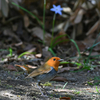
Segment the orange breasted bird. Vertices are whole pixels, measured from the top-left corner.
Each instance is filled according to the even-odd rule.
[[[38,83],[38,85],[39,83],[45,83],[45,82],[49,81],[54,78],[56,75],[58,70],[58,67],[61,61],[63,61],[63,59],[61,59],[59,57],[53,57],[47,61],[48,61],[38,68],[29,74],[26,78],[35,78],[37,80]],[[40,90],[41,93],[42,93],[42,95],[43,95],[42,91]],[[40,89],[40,88],[39,88]]]

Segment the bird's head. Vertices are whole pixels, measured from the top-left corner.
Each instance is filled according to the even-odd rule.
[[[58,57],[53,57],[49,59],[46,63],[50,66],[51,66],[57,71],[58,71],[58,67],[61,61],[63,61],[63,59],[61,59]]]

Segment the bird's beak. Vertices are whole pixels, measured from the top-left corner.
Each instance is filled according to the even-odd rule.
[[[61,59],[57,61],[59,61],[60,62],[64,60],[62,59]]]

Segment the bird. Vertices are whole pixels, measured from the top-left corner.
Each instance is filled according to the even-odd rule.
[[[37,81],[37,85],[43,97],[44,96],[45,96],[41,90],[39,86],[40,86],[40,83],[44,83],[49,81],[55,77],[57,73],[58,69],[58,67],[61,61],[62,61],[64,60],[58,57],[53,57],[51,58],[45,63],[39,67],[29,74],[26,78],[33,78]]]

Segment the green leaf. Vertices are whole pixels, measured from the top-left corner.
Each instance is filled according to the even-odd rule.
[[[51,52],[53,56],[57,56],[56,55],[52,49],[53,48],[48,48],[48,52],[49,50]]]
[[[12,48],[9,48],[9,51],[11,53],[6,56],[12,56],[12,52],[13,52]]]
[[[95,44],[86,50],[85,51],[85,52],[93,48],[99,44],[100,44],[100,42],[99,42]]]
[[[52,46],[51,48],[53,48],[57,45],[64,42],[69,41],[69,39],[65,39],[67,40],[63,40],[59,41]]]
[[[76,42],[72,39],[69,40],[74,43],[78,52],[79,56],[81,56],[79,48]]]
[[[25,52],[21,54],[17,57],[19,58],[23,56],[23,55],[30,54],[35,54],[35,52]]]
[[[54,43],[60,38],[68,35],[66,34],[58,36],[52,41],[51,46],[52,49]]]

